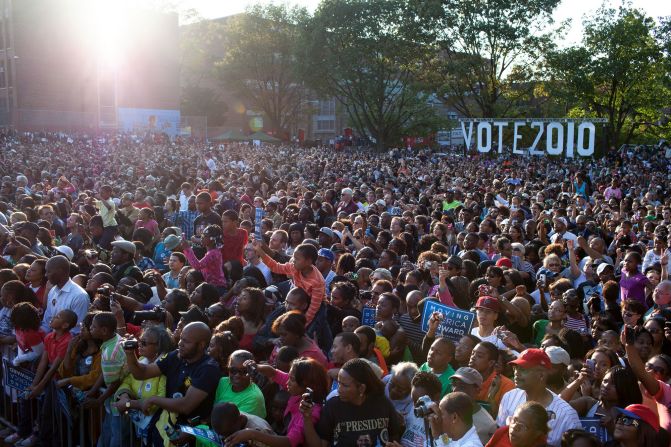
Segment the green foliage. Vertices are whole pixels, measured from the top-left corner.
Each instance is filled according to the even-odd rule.
[[[228,106],[222,99],[216,84],[212,82],[215,71],[215,63],[223,52],[223,35],[221,23],[217,21],[201,20],[182,27],[180,37],[181,79],[182,90],[181,95],[181,110],[184,115],[206,115],[210,126],[219,126],[225,124]],[[190,22],[197,19],[189,16]]]
[[[193,85],[182,86],[181,105],[181,113],[188,116],[193,115],[198,116],[202,115],[207,116],[208,121],[208,126],[221,126],[225,124],[229,107],[227,103],[222,100],[216,90],[212,88]]]
[[[374,139],[379,147],[397,146],[402,135],[422,131],[437,124],[434,111],[428,103],[424,85],[419,82],[419,73],[431,49],[429,35],[423,32],[422,28],[415,25],[419,19],[419,15],[409,0],[323,0],[306,28],[301,63],[303,77],[309,86],[323,95],[335,96],[345,109],[352,124],[360,133],[368,135]]]
[[[225,25],[225,54],[216,64],[217,74],[222,86],[226,86],[251,102],[253,107],[264,112],[273,130],[280,132],[286,131],[290,126],[305,98],[305,91],[298,75],[296,51],[302,35],[301,28],[307,19],[307,11],[303,8],[272,4],[266,5],[257,4],[249,8],[246,13],[230,18]]]
[[[551,13],[561,0],[433,0],[441,6],[430,9],[431,14],[438,12],[436,37],[441,49],[433,58],[434,72],[438,74],[437,78],[439,91],[447,103],[466,117],[492,117],[511,116],[517,113],[519,104],[533,95],[534,84],[530,82],[532,75],[529,62],[539,57],[540,51],[550,43],[552,35],[547,31],[552,23]]]
[[[655,21],[639,10],[624,6],[617,9],[603,7],[584,21],[584,34],[581,44],[567,49],[548,51],[547,66],[549,74],[548,87],[555,95],[589,115],[608,119],[605,135],[608,147],[616,147],[623,143],[633,142],[634,137],[645,138],[647,133],[663,131],[663,127],[657,124],[663,107],[669,104],[669,86],[665,84],[666,80],[662,48],[655,36]]]

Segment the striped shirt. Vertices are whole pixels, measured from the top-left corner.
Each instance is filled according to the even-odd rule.
[[[195,219],[201,214],[197,211],[181,211],[176,214],[175,221],[175,225],[180,227],[181,231],[186,235],[186,239],[190,239],[194,234],[194,227]]]
[[[584,315],[579,318],[573,318],[567,314],[566,319],[564,326],[568,329],[570,329],[582,334],[588,333],[588,327]]]
[[[411,317],[407,314],[402,314],[398,320],[401,327],[405,333],[408,341],[408,345],[412,354],[415,359],[422,357],[422,344],[425,334],[421,327],[421,321],[413,321]]]
[[[554,393],[548,390],[552,396],[552,401],[546,408],[550,420],[548,423],[550,430],[547,441],[549,446],[560,446],[562,434],[570,429],[581,429],[582,426],[577,413],[569,404]],[[519,388],[515,388],[504,395],[500,405],[497,420],[497,424],[500,428],[509,424],[508,418],[512,417],[517,407],[527,401],[527,395],[525,391]]]
[[[122,347],[122,338],[117,333],[113,337],[103,342],[101,346],[101,366],[105,384],[109,385],[123,378],[125,374],[124,368],[126,363],[126,355]]]

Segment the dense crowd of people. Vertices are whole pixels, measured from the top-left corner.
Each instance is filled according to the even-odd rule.
[[[103,136],[25,133],[0,135],[0,250],[0,343],[7,368],[21,368],[35,375],[26,390],[3,388],[18,422],[2,430],[5,444],[63,446],[56,401],[64,393],[75,417],[89,418],[98,426],[87,435],[87,445],[122,447],[132,438],[145,445],[474,447],[479,446],[659,446],[671,444],[671,319],[669,162],[661,151],[633,149],[610,152],[601,159],[511,158],[416,149],[370,150],[212,144],[127,134]],[[473,324],[460,332],[446,330],[449,307],[473,314]],[[103,409],[99,421],[90,409]]]

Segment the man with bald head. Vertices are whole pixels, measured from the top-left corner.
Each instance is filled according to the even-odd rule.
[[[163,410],[175,415],[177,424],[186,424],[187,420],[197,416],[207,420],[214,401],[214,397],[221,374],[218,364],[206,352],[212,334],[210,328],[202,322],[193,322],[184,327],[176,350],[152,364],[140,364],[133,349],[126,350],[128,369],[135,379],[144,380],[162,375],[166,375],[166,397],[154,396],[140,401],[144,412],[154,405],[162,410],[156,412],[150,424],[149,445],[156,446],[164,446],[164,441],[155,424]]]
[[[46,264],[46,276],[49,282],[54,285],[50,290],[47,296],[47,305],[44,314],[41,329],[47,333],[53,330],[48,326],[52,318],[60,311],[66,309],[74,311],[78,318],[78,322],[82,321],[87,313],[90,305],[90,300],[86,291],[70,279],[70,262],[65,256],[59,255],[49,259]],[[72,328],[71,333],[78,334],[80,329],[78,324]]]

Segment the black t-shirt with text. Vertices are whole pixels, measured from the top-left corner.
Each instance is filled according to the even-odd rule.
[[[385,446],[387,442],[401,439],[403,422],[390,401],[383,395],[381,396],[369,396],[363,404],[359,406],[348,403],[342,402],[338,396],[328,400],[323,409],[317,427],[317,431],[320,437],[329,442],[328,446],[347,447],[366,447]]]
[[[208,395],[192,413],[178,416],[178,422],[185,423],[187,419],[199,416],[204,420],[208,419],[213,406],[215,394],[221,374],[218,364],[209,355],[205,355],[197,362],[189,364],[178,356],[178,351],[176,350],[156,362],[166,379],[166,398],[179,398],[186,395],[188,389],[192,386],[206,393]]]

